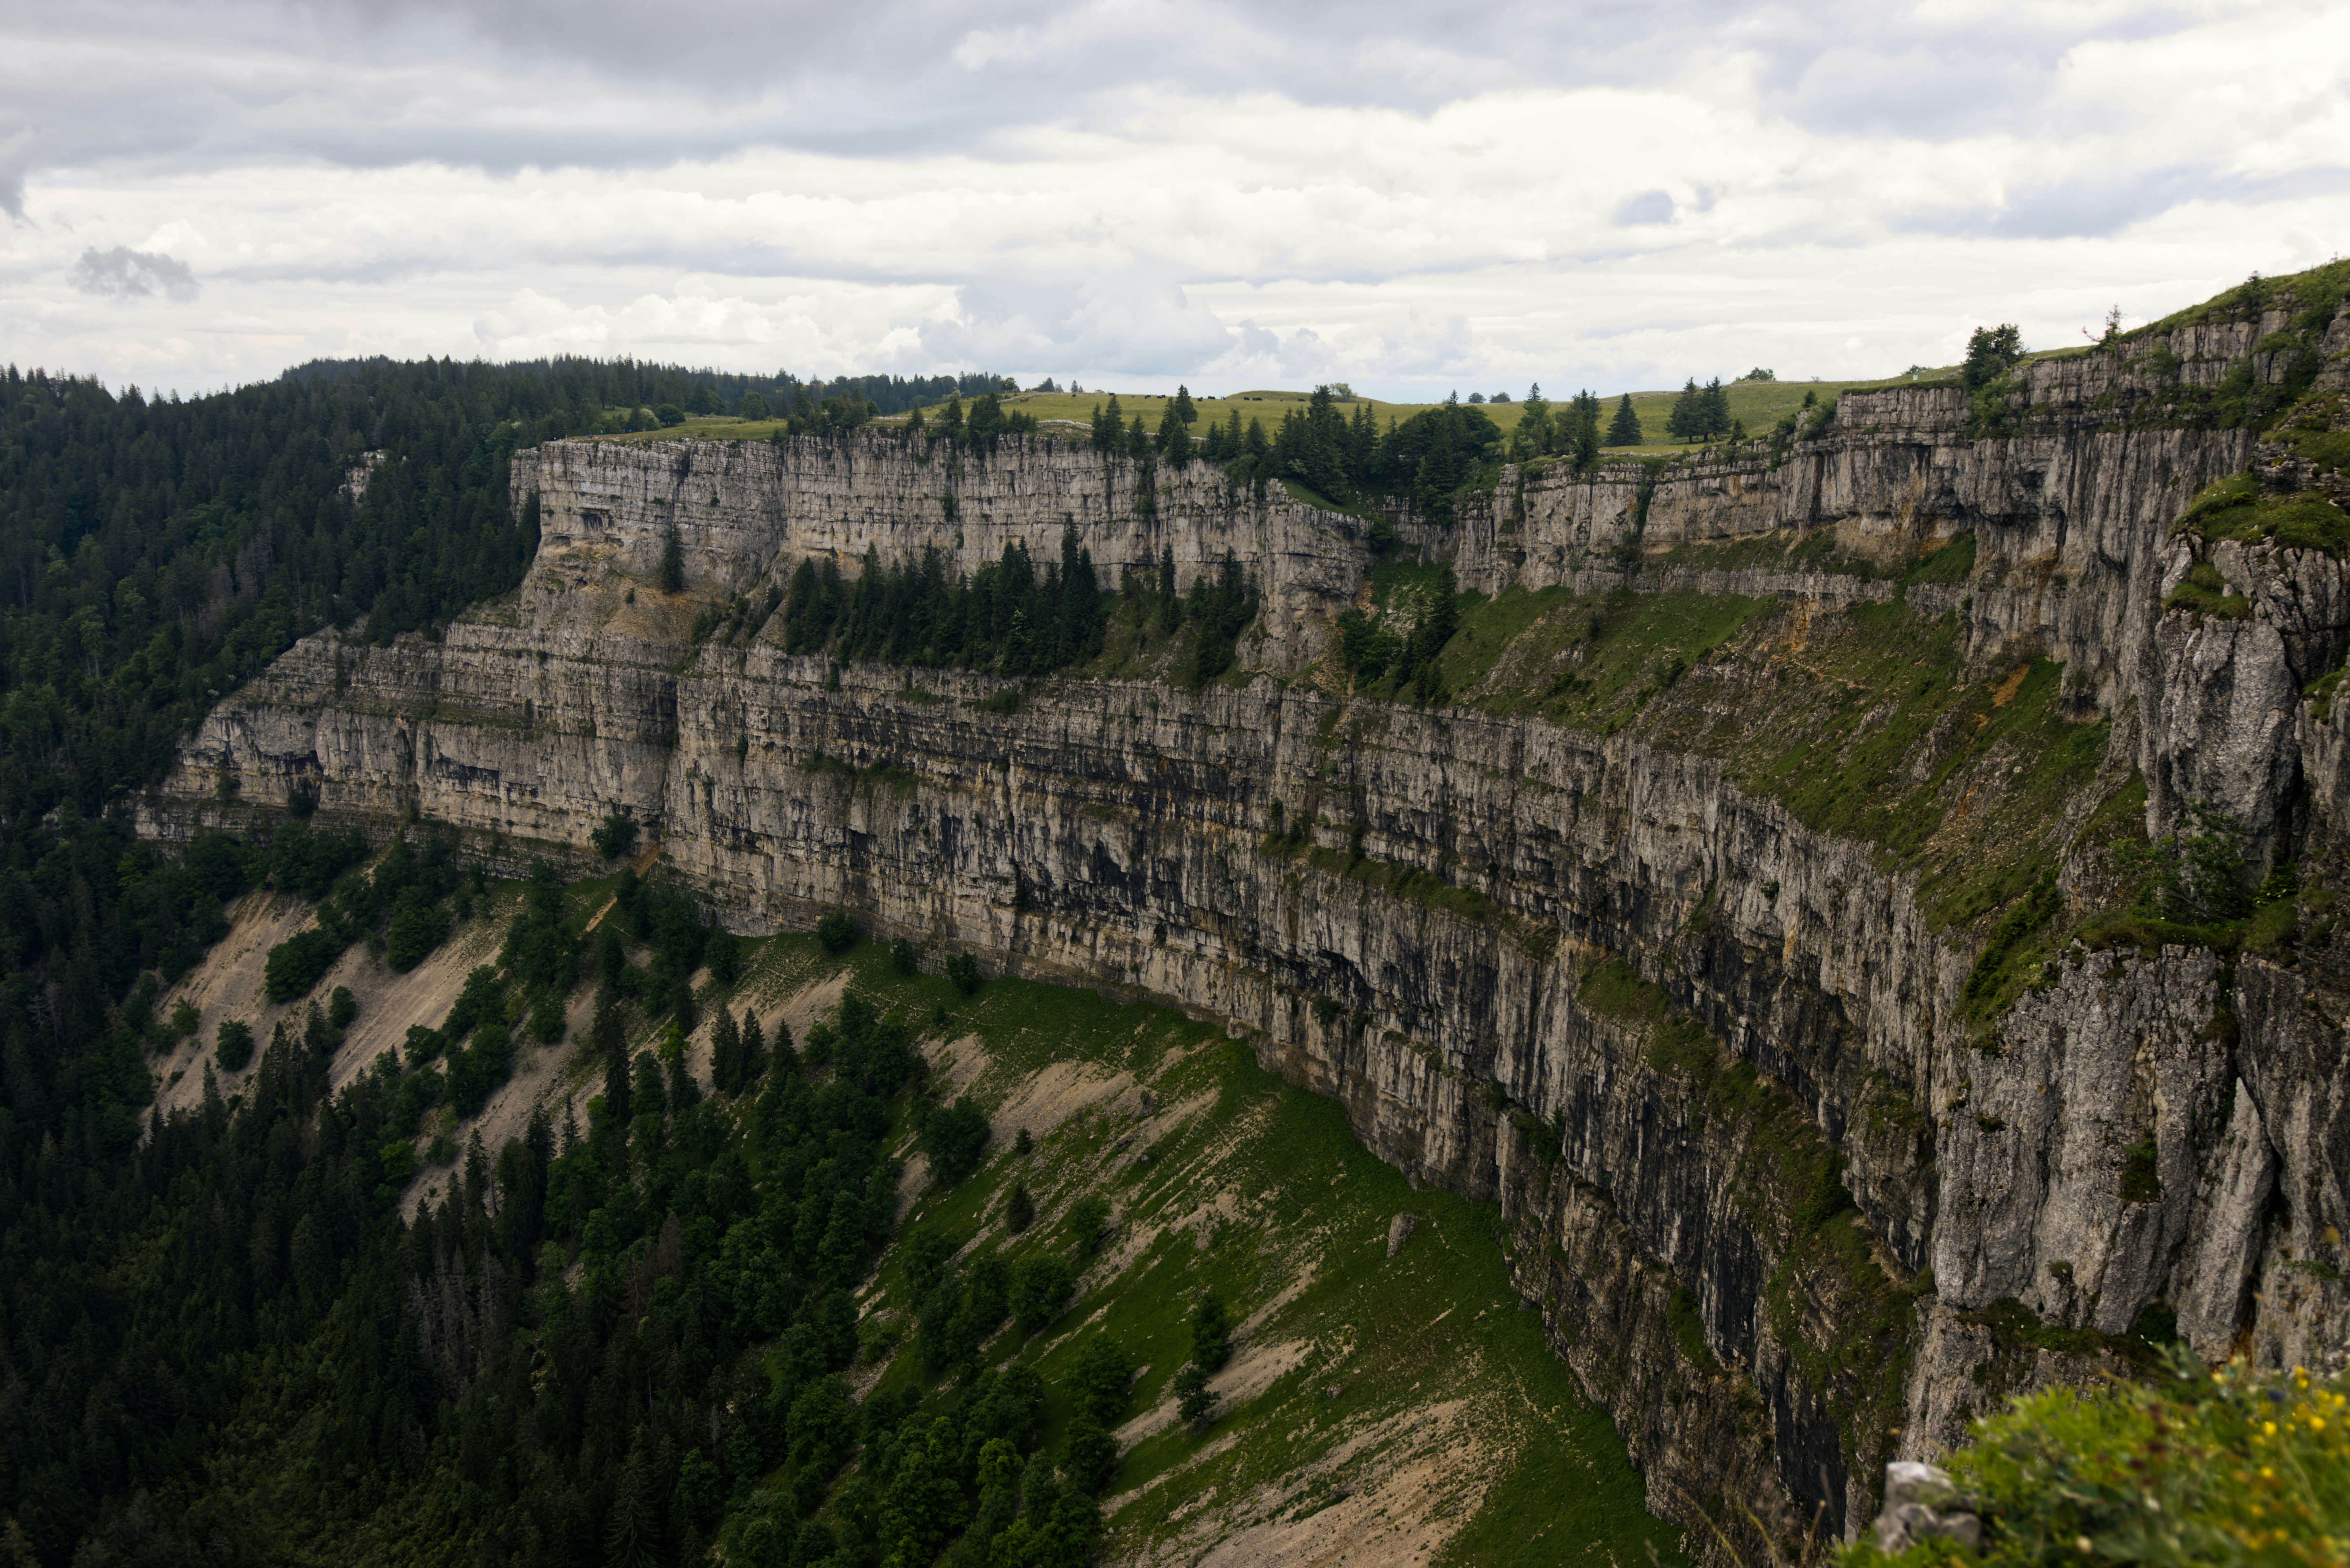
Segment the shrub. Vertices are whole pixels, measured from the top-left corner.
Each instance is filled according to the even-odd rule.
[[[1072,1488],[1089,1496],[1097,1496],[1106,1490],[1118,1468],[1118,1451],[1115,1438],[1101,1425],[1081,1418],[1069,1428],[1064,1454],[1064,1468]]]
[[[1005,1215],[1006,1229],[1013,1234],[1024,1233],[1035,1220],[1035,1207],[1033,1199],[1024,1184],[1016,1182],[1006,1203]]]
[[[549,992],[541,995],[530,1015],[529,1027],[532,1037],[543,1044],[555,1044],[563,1038],[567,1027],[563,998]]]
[[[714,980],[723,985],[730,985],[741,976],[745,941],[736,933],[713,926],[705,936],[702,951],[703,961]]]
[[[969,1096],[959,1097],[951,1106],[932,1112],[921,1128],[920,1142],[931,1161],[934,1179],[943,1188],[957,1184],[977,1168],[990,1131],[985,1114]]]
[[[413,968],[447,937],[450,918],[421,888],[411,887],[402,889],[396,899],[386,934],[386,960],[394,971],[404,972]]]
[[[950,956],[945,964],[946,977],[967,996],[975,994],[983,982],[976,959],[967,951]]]
[[[265,963],[265,991],[270,1002],[282,1003],[307,995],[337,961],[348,944],[344,939],[321,928],[314,928],[272,948]]]
[[[333,1028],[345,1029],[358,1017],[359,1008],[355,997],[348,987],[338,986],[331,992],[327,1020]]]
[[[170,1016],[170,1027],[177,1037],[185,1038],[195,1033],[200,1023],[200,1013],[192,1004],[184,1000],[174,1004]]]
[[[837,955],[845,953],[854,947],[858,938],[857,927],[846,912],[836,909],[824,916],[816,925],[816,937],[827,952]]]
[[[1020,1334],[1024,1337],[1036,1333],[1060,1315],[1075,1284],[1074,1275],[1067,1263],[1055,1253],[1039,1253],[1021,1260],[1012,1270],[1011,1305]]]
[[[1230,1357],[1230,1324],[1224,1304],[1215,1293],[1210,1292],[1202,1295],[1194,1311],[1191,1324],[1193,1361],[1211,1373],[1221,1368]]]
[[[590,835],[591,845],[606,860],[618,858],[628,854],[634,847],[639,833],[639,826],[630,817],[618,814],[611,814],[605,816],[602,822]]]
[[[1091,1253],[1098,1251],[1110,1227],[1111,1209],[1107,1200],[1097,1195],[1089,1195],[1079,1199],[1070,1206],[1067,1218],[1067,1227],[1074,1241],[1084,1252]]]
[[[231,1019],[221,1022],[216,1033],[215,1055],[221,1067],[227,1072],[240,1072],[250,1064],[255,1053],[255,1038],[250,1026],[241,1021]]]
[[[893,971],[901,976],[913,976],[920,972],[919,952],[910,940],[900,937],[890,944],[890,956]]]
[[[1064,1379],[1071,1403],[1079,1418],[1089,1419],[1105,1428],[1113,1428],[1122,1419],[1128,1407],[1135,1367],[1112,1339],[1097,1334],[1079,1351]]]
[[[1183,1422],[1196,1429],[1203,1429],[1212,1423],[1217,1398],[1208,1387],[1210,1373],[1195,1361],[1187,1365],[1176,1374],[1171,1386],[1179,1397],[1179,1414]]]
[[[385,1183],[396,1188],[404,1187],[413,1177],[416,1167],[415,1150],[411,1141],[403,1139],[387,1143],[380,1149],[379,1159]]]

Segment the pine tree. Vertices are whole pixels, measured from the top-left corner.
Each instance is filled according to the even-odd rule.
[[[742,1021],[740,1062],[744,1088],[758,1082],[765,1076],[768,1062],[762,1027],[754,1012],[746,1010]]]
[[[1547,453],[1553,447],[1555,438],[1550,408],[1537,382],[1532,385],[1521,406],[1520,420],[1512,436],[1511,453],[1513,460],[1521,462]]]
[[[1192,441],[1182,411],[1184,401],[1170,402],[1163,413],[1158,434],[1158,448],[1164,460],[1179,470],[1187,467],[1192,455]]]
[[[1600,451],[1600,436],[1598,418],[1599,402],[1596,396],[1587,391],[1579,391],[1573,401],[1572,417],[1575,466],[1579,471],[1587,472],[1596,467]]]
[[[1705,434],[1703,394],[1691,376],[1674,403],[1668,419],[1667,431],[1669,435],[1685,441],[1693,441]]]
[[[1719,378],[1711,379],[1701,394],[1702,434],[1709,441],[1717,436],[1726,436],[1731,430],[1731,422],[1726,390]]]
[[[1197,409],[1188,392],[1188,387],[1179,385],[1179,391],[1170,407],[1180,420],[1187,425],[1197,419]]]
[[[742,1042],[739,1027],[730,1012],[721,1008],[712,1027],[712,1074],[713,1085],[720,1093],[731,1096],[738,1092],[742,1085],[740,1059]]]
[[[1128,455],[1138,462],[1146,462],[1152,457],[1152,444],[1142,418],[1138,414],[1133,420],[1128,434],[1127,446]]]
[[[1606,445],[1612,447],[1629,447],[1640,445],[1644,436],[1629,393],[1621,396],[1606,439]]]

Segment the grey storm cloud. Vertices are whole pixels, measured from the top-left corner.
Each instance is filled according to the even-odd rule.
[[[71,272],[74,287],[94,296],[125,299],[161,296],[177,302],[193,301],[202,288],[190,266],[170,255],[118,246],[107,250],[85,249]]]

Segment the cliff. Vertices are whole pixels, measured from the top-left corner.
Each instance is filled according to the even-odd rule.
[[[456,825],[492,855],[570,854],[616,809],[657,827],[665,861],[741,929],[807,921],[828,907],[1008,969],[1170,1002],[1223,1024],[1291,1080],[1340,1099],[1363,1142],[1415,1179],[1499,1202],[1554,1345],[1619,1425],[1665,1516],[1866,1521],[1887,1459],[1935,1455],[2009,1392],[2113,1365],[2168,1320],[2199,1354],[2317,1364],[2350,1345],[2340,1230],[2350,1223],[2350,957],[2331,914],[2350,757],[2327,680],[2350,647],[2350,590],[2330,521],[2262,524],[2271,504],[2325,508],[2341,475],[2289,432],[2339,433],[2346,318],[2290,300],[2026,367],[1985,395],[1932,387],[1857,394],[1795,436],[1660,464],[1511,471],[1449,531],[1402,519],[1403,536],[1487,597],[1446,655],[1443,704],[1355,694],[1321,659],[1328,617],[1365,590],[1367,524],[1182,473],[1014,438],[989,457],[870,435],[769,445],[561,443],[516,459],[515,496],[539,495],[544,543],[526,582],[428,641],[307,640],[209,717],[146,820],[161,836],[272,808],[293,781],[314,784],[326,813],[384,828],[412,814]],[[782,652],[775,623],[695,641],[695,611],[754,592],[802,558],[941,551],[960,568],[1075,528],[1109,580],[1170,550],[1186,582],[1232,552],[1263,586],[1266,609],[1241,675],[1202,690],[1076,675],[1015,692],[985,674],[837,666]],[[2233,817],[2272,912],[2256,935],[2116,914],[2122,889],[2193,804]],[[2264,441],[2196,400],[2241,384],[2301,400]],[[2256,462],[2282,478],[2242,507],[2179,524],[2200,494]],[[672,529],[685,552],[687,593],[659,595],[649,580]]]

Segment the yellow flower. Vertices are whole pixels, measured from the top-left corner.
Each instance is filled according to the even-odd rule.
[[[2325,1422],[2324,1417],[2313,1415],[2308,1418],[2311,1429],[2314,1432],[2321,1432],[2324,1429]]]
[[[2274,1436],[2277,1431],[2276,1424],[2272,1421],[2263,1421],[2263,1433],[2268,1436]]]
[[[2272,1467],[2262,1466],[2260,1472],[2262,1478],[2268,1480],[2274,1480],[2274,1472]]]

